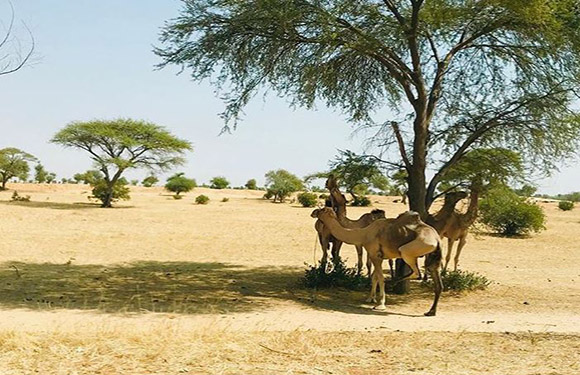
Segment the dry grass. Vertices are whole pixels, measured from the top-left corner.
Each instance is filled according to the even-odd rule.
[[[88,187],[71,185],[11,185],[22,194],[31,195],[32,203],[9,203],[12,191],[0,192],[0,210],[2,214],[0,253],[0,374],[241,374],[326,374],[361,374],[387,372],[398,374],[468,374],[491,373],[528,374],[573,374],[579,371],[580,298],[577,235],[580,231],[580,211],[561,212],[554,203],[544,205],[548,218],[548,231],[527,239],[510,239],[481,235],[470,238],[462,256],[462,268],[481,273],[496,282],[485,291],[444,294],[437,318],[418,317],[430,306],[431,293],[414,284],[410,296],[388,296],[387,312],[376,312],[363,302],[366,293],[341,290],[312,291],[299,287],[305,264],[320,258],[320,248],[314,253],[315,235],[309,209],[287,204],[272,204],[261,199],[262,192],[197,189],[180,201],[158,188],[132,188],[133,199],[112,210],[98,209],[86,199]],[[386,197],[375,197],[373,203],[392,217],[405,208]],[[195,195],[206,194],[212,199],[207,206],[193,204]],[[342,251],[352,265],[356,257],[353,247],[345,246]],[[348,212],[355,217],[368,210],[354,207]]]

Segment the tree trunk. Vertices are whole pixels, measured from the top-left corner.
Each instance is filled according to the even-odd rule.
[[[2,185],[0,189],[1,190],[6,190],[6,184],[7,180],[3,179],[2,180]]]
[[[412,271],[410,267],[401,259],[397,259],[395,265],[396,265],[395,272],[395,280],[406,276]],[[405,294],[409,293],[410,289],[410,283],[409,279],[404,281],[400,282],[394,286],[393,291],[396,294]]]
[[[107,190],[103,199],[101,207],[104,208],[110,208],[112,207],[113,193],[114,183],[107,183]]]

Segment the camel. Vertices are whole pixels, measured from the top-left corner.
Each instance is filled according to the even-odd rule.
[[[326,187],[330,193],[338,219],[341,225],[347,228],[357,229],[366,227],[376,220],[381,219],[385,219],[385,210],[376,209],[368,213],[364,214],[357,220],[352,220],[347,217],[346,212],[346,207],[347,201],[343,194],[340,191],[336,182],[336,180],[331,174],[326,181]],[[363,259],[363,247],[359,245],[355,245],[358,259],[357,265],[358,273],[361,274]],[[366,267],[368,276],[371,277],[371,269],[372,267],[370,257],[367,255]],[[392,278],[394,274],[392,260],[389,259],[389,264]],[[336,255],[338,259],[340,249],[339,247]]]
[[[400,215],[395,219],[382,219],[376,220],[368,226],[364,228],[353,229],[342,226],[335,212],[330,208],[315,209],[310,216],[322,221],[334,237],[345,243],[362,246],[367,250],[375,269],[372,275],[372,286],[368,302],[376,302],[376,290],[379,286],[379,303],[374,309],[385,310],[385,294],[384,277],[382,267],[382,262],[384,258],[392,259],[401,258],[411,267],[412,272],[397,280],[398,282],[420,276],[417,259],[422,256],[427,256],[426,264],[427,269],[434,281],[434,301],[429,311],[424,314],[428,316],[435,316],[438,302],[443,287],[439,271],[441,258],[440,238],[435,229],[421,221],[419,214],[415,212],[409,211]]]
[[[333,260],[333,263],[337,261],[339,256],[339,252],[342,245],[342,242],[333,237],[328,229],[320,219],[315,222],[315,227],[322,250],[323,254],[321,260],[321,266],[326,267],[328,263],[328,250],[330,249],[330,245],[332,244],[332,248],[331,252]],[[332,196],[326,200],[325,205],[327,207],[331,207],[335,206]],[[362,267],[362,263],[359,267],[359,274]]]

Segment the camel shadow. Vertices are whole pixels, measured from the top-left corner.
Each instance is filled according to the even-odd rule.
[[[7,262],[0,264],[0,308],[20,308],[36,310],[88,310],[108,314],[128,313],[223,314],[268,310],[278,301],[289,301],[308,306],[313,309],[363,315],[388,315],[389,312],[372,310],[371,305],[362,305],[368,292],[339,289],[314,290],[304,287],[301,281],[304,270],[297,267],[268,267],[248,268],[240,265],[219,263],[169,262],[143,261],[120,265],[89,265]],[[431,294],[418,286],[412,286],[411,293],[403,296],[389,295],[387,299],[387,310],[391,305],[406,304],[417,299],[430,298]]]

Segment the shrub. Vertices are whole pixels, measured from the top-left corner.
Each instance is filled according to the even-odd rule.
[[[195,198],[195,202],[198,204],[200,204],[204,205],[209,203],[209,197],[205,195],[200,195]]]
[[[493,282],[486,277],[477,273],[466,271],[456,270],[458,271],[442,271],[441,276],[443,283],[444,291],[465,291],[484,290]],[[423,281],[423,285],[432,289],[432,280],[430,279],[427,281]]]
[[[508,187],[500,187],[491,190],[487,195],[480,203],[480,221],[499,234],[509,236],[524,235],[533,232],[538,232],[545,228],[545,215],[541,207],[533,203],[528,202],[526,198],[520,197]]]
[[[165,189],[178,195],[182,192],[186,192],[190,191],[197,186],[195,180],[186,178],[183,173],[177,173],[167,179],[167,183],[165,185]]]
[[[251,179],[247,181],[245,185],[245,188],[249,190],[257,190],[257,183],[255,179]]]
[[[326,288],[339,287],[354,290],[367,290],[370,286],[370,281],[368,277],[359,275],[356,268],[347,268],[343,261],[341,259],[328,274],[326,268],[320,264],[316,266],[307,265],[303,281],[304,286],[311,288]]]
[[[120,200],[128,200],[130,199],[128,183],[125,178],[121,177],[113,186],[112,197],[111,201],[116,202]],[[107,183],[104,178],[91,182],[92,188],[92,196],[89,196],[88,199],[94,199],[102,201],[100,202],[105,202],[107,194]]]
[[[159,179],[155,176],[151,175],[143,179],[142,184],[145,187],[151,187],[155,185],[155,184],[159,182]]]
[[[179,200],[183,198],[183,196],[178,194],[175,194],[171,196],[176,200]]]
[[[298,194],[297,198],[299,203],[304,207],[314,207],[316,206],[318,201],[317,199],[317,195],[313,193],[309,192],[305,192]]]
[[[274,192],[271,190],[269,188],[263,196],[264,199],[268,200],[272,198],[274,196]]]
[[[354,200],[351,202],[351,206],[355,206],[366,207],[371,205],[371,203],[370,199],[365,196],[356,196]]]
[[[220,201],[223,202],[228,202],[229,200],[229,198],[225,197]]]
[[[570,201],[560,201],[558,204],[558,208],[564,211],[568,211],[573,209],[574,207],[574,202]]]
[[[215,177],[210,180],[210,188],[213,189],[223,189],[227,188],[230,184],[230,183],[226,178],[222,176],[217,176],[219,177]]]
[[[11,198],[11,201],[18,202],[30,202],[31,196],[29,195],[24,196],[20,196],[17,191],[14,191]]]

